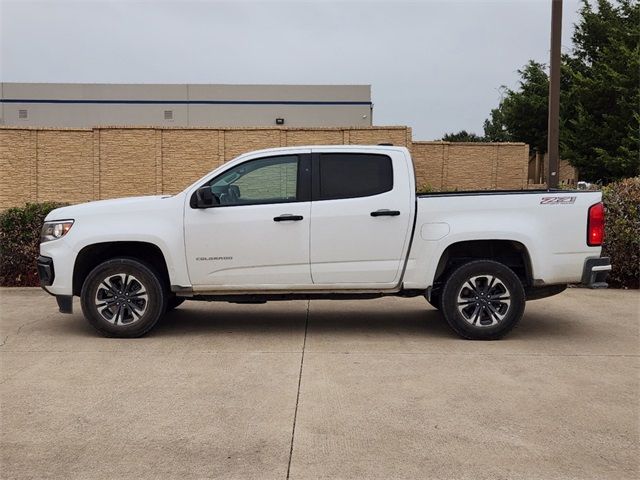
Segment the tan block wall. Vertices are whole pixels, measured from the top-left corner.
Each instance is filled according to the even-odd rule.
[[[448,159],[445,169],[445,176],[443,180],[443,188],[447,189],[472,190],[478,188],[494,188],[494,166],[497,160],[497,149],[491,145],[467,144],[453,143],[449,145]]]
[[[407,128],[403,129],[376,129],[354,130],[348,131],[348,141],[344,142],[353,145],[376,145],[382,143],[390,143],[394,145],[407,146],[411,144],[411,136],[410,129]]]
[[[4,208],[36,200],[36,181],[37,177],[36,166],[36,131],[22,130],[2,130],[0,134],[0,208]]]
[[[521,189],[527,187],[528,145],[521,143],[476,143],[448,142],[413,142],[411,148],[416,176],[416,183],[419,190],[474,190],[497,189]]]
[[[161,132],[162,170],[162,183],[160,191],[164,193],[177,193],[196,180],[223,163],[220,138],[224,134],[218,130],[166,130]]]
[[[230,160],[242,154],[250,151],[283,146],[280,139],[280,133],[278,129],[268,130],[254,129],[256,130],[232,130],[224,131],[224,161]]]
[[[413,155],[418,188],[428,185],[434,190],[516,188],[525,188],[527,183],[528,146],[521,144],[489,144],[433,142],[412,142],[410,127],[328,128],[226,128],[222,129],[184,128],[125,128],[108,127],[89,129],[22,129],[0,127],[0,208],[22,205],[26,202],[52,200],[74,203],[98,199],[178,192],[208,172],[238,155],[252,150],[282,146],[330,144],[370,144],[388,143],[409,147]]]
[[[573,185],[575,186],[578,180],[578,174],[576,169],[566,160],[560,158],[559,167],[559,181],[561,185]]]
[[[341,130],[316,131],[302,130],[285,131],[285,140],[287,146],[325,145],[339,145],[349,143],[344,141],[345,133]]]
[[[538,176],[535,175],[536,155],[532,156],[529,160],[528,173],[528,178],[529,184],[534,184],[539,181],[544,182],[539,185],[546,185],[546,178],[549,165],[549,161],[548,154],[545,153],[542,158],[538,158],[539,166]],[[559,165],[559,180],[559,185],[571,186],[575,186],[579,178],[578,171],[566,160],[560,158]]]
[[[448,143],[438,142],[414,142],[411,148],[411,152],[414,163],[414,168],[416,176],[416,185],[419,191],[423,189],[433,189],[437,190],[442,188],[443,182],[445,160],[445,156],[448,152]]]
[[[527,172],[529,152],[529,146],[525,144],[499,144],[497,147],[497,168],[495,176],[495,189],[520,189],[525,187],[527,183]]]
[[[156,139],[155,130],[149,129],[103,129],[100,133],[99,153],[100,171],[100,198],[113,198],[125,196],[149,195],[157,193],[156,180]]]
[[[94,195],[93,144],[93,136],[91,131],[40,131],[36,132],[37,138],[37,175],[35,179],[37,183],[37,192],[36,197],[38,201],[53,201],[78,203],[92,200]]]

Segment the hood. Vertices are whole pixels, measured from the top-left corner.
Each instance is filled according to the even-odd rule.
[[[45,221],[72,219],[85,216],[100,214],[116,214],[120,212],[133,213],[137,211],[144,212],[161,209],[167,206],[164,202],[170,201],[177,196],[165,195],[157,195],[153,196],[144,196],[95,201],[86,203],[68,206],[52,210],[46,217]]]

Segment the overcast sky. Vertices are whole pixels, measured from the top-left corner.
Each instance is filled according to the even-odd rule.
[[[372,84],[375,125],[410,125],[414,130],[414,140],[439,139],[444,133],[464,129],[482,134],[482,123],[500,99],[500,85],[517,85],[517,70],[530,59],[548,63],[551,0],[409,2],[319,1],[302,2],[244,1],[56,1],[0,0],[0,80],[6,82],[187,83]],[[572,26],[577,20],[578,1],[564,0],[563,51],[570,51]]]

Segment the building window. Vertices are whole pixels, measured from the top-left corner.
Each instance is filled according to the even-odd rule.
[[[21,119],[27,119],[28,117],[28,111],[25,109],[22,109],[18,110],[18,118]]]
[[[171,110],[165,110],[164,113],[164,119],[167,120],[173,120],[173,111]]]

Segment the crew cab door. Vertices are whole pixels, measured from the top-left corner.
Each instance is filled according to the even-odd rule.
[[[339,149],[324,148],[320,151],[313,149],[312,160],[311,248],[310,253],[311,273],[314,284],[342,288],[391,287],[399,282],[410,241],[410,231],[414,221],[415,189],[410,160],[405,149],[382,149],[358,147],[351,151],[343,147]]]
[[[310,193],[310,150],[291,151],[237,162],[205,183],[219,200],[219,205],[207,209],[193,208],[188,198],[185,208],[185,247],[190,279],[195,291],[228,290],[277,289],[289,284],[299,287],[311,284],[309,261]]]

